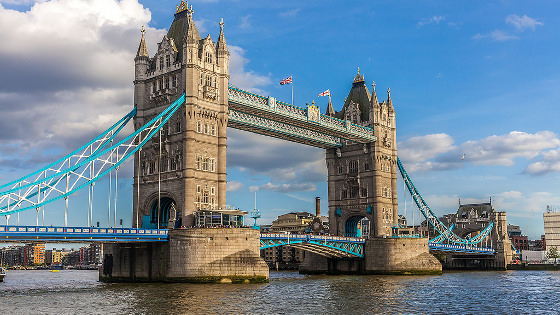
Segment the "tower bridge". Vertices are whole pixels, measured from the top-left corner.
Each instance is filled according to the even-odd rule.
[[[441,264],[428,252],[430,248],[449,251],[475,250],[493,229],[489,227],[473,239],[462,238],[439,220],[421,197],[397,156],[396,139],[396,112],[388,89],[386,101],[378,101],[374,82],[370,91],[359,69],[341,111],[335,112],[330,101],[325,115],[313,104],[304,108],[242,90],[229,84],[229,54],[222,20],[216,43],[209,35],[202,39],[194,23],[192,7],[181,1],[168,32],[157,45],[157,51],[150,57],[143,30],[135,59],[134,109],[114,125],[87,144],[59,160],[16,181],[0,186],[0,216],[41,207],[61,198],[66,201],[65,224],[69,196],[86,186],[92,195],[94,182],[113,171],[116,182],[118,167],[129,157],[134,157],[133,229],[101,235],[100,239],[113,237],[115,241],[104,248],[108,264],[99,278],[109,281],[217,281],[224,278],[240,281],[260,281],[268,278],[268,268],[259,256],[259,247],[287,245],[307,249],[319,255],[310,254],[303,269],[307,272],[409,273],[441,273]],[[240,228],[218,229],[176,228],[194,226],[196,211],[226,209],[227,127],[247,131],[325,149],[328,184],[330,237],[262,235],[257,230]],[[442,239],[429,243],[425,238],[398,238],[397,168],[417,206]],[[65,226],[61,230],[14,231],[33,233],[37,239],[52,237],[57,232],[57,241],[76,232]],[[370,239],[357,238],[359,221],[367,217],[371,223]],[[506,214],[498,226],[496,245],[507,261],[506,245],[500,230]],[[163,243],[127,236],[153,230]],[[122,136],[123,127],[132,120],[135,131],[130,136]],[[87,233],[102,232],[91,228],[93,208],[90,201]],[[0,235],[9,239],[10,227],[5,227]],[[491,255],[495,250],[479,250]],[[116,239],[126,234],[121,243]]]

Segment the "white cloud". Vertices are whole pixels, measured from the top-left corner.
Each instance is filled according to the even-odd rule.
[[[280,12],[278,15],[282,17],[294,17],[300,12],[301,8],[294,8],[296,9],[287,10],[289,11]]]
[[[481,34],[479,33],[474,36],[473,35],[473,39],[484,39],[488,38],[494,41],[505,41],[519,39],[517,36],[508,34],[507,32],[500,30],[497,29],[487,34]]]
[[[250,28],[251,26],[251,20],[250,22],[251,15],[246,15],[242,17],[241,16],[241,21],[239,27],[243,29]]]
[[[533,134],[517,131],[513,131],[508,134],[498,136],[494,135],[478,141],[468,141],[461,145],[462,152],[466,154],[465,159],[476,164],[493,165],[501,165],[510,166],[514,165],[514,159],[519,157],[530,158],[538,156],[542,150],[554,148],[560,145],[560,141],[555,133],[548,131],[543,131]]]
[[[270,84],[271,82],[270,76],[263,76],[251,70],[245,70],[245,66],[250,61],[244,57],[245,53],[244,49],[240,47],[232,45],[227,45],[230,52],[230,61],[229,70],[231,78],[230,79],[230,83],[245,90],[260,94],[266,94],[263,90],[259,88]]]
[[[244,187],[244,184],[240,182],[236,181],[228,181],[226,185],[226,191],[236,191]]]
[[[434,23],[435,24],[439,24],[440,22],[445,20],[445,16],[431,16],[433,17],[423,19],[416,25],[420,26],[424,26],[425,25]]]
[[[133,107],[134,58],[140,41],[140,27],[150,22],[151,13],[135,0],[100,0],[94,1],[61,0],[35,3],[28,11],[22,12],[5,8],[0,5],[0,104],[0,160],[6,165],[17,168],[24,167],[28,170],[36,163],[42,165],[82,145],[115,122]],[[230,71],[233,83],[251,91],[270,83],[270,79],[245,69],[248,62],[241,47],[229,46],[231,51]],[[166,30],[147,27],[145,36],[149,52],[153,55]]]
[[[544,23],[532,18],[527,16],[528,15],[524,15],[521,17],[517,15],[513,14],[508,16],[507,15],[505,22],[512,25],[518,30],[522,31],[526,29],[530,29],[534,31],[538,25],[543,27]]]
[[[407,170],[412,172],[417,171],[440,170],[459,168],[468,163],[483,165],[494,165],[513,166],[516,158],[532,159],[542,154],[544,161],[533,163],[527,168],[526,173],[535,174],[555,171],[560,168],[560,153],[556,151],[542,151],[560,146],[560,140],[555,133],[548,131],[543,131],[532,134],[518,131],[513,131],[504,135],[495,135],[479,140],[468,141],[458,146],[453,146],[453,139],[445,134],[437,134],[411,138],[404,142],[398,144],[400,157],[407,166]]]
[[[292,192],[311,191],[315,191],[316,187],[313,183],[294,183],[290,184],[286,183],[282,184],[273,184],[270,182],[267,183],[259,186],[257,190],[265,190],[279,192]],[[251,186],[254,187],[256,186]]]
[[[560,149],[555,149],[557,150],[552,150],[541,153],[541,161],[534,162],[528,165],[524,171],[525,174],[538,175],[542,175],[554,172],[560,172]]]

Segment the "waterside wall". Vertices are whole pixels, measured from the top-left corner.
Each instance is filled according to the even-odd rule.
[[[424,238],[375,238],[367,240],[364,246],[364,259],[337,259],[320,256],[316,254],[306,254],[305,259],[300,268],[300,273],[311,274],[442,274],[442,265],[434,256],[429,253],[428,239]]]
[[[175,229],[169,230],[169,241],[164,243],[116,244],[104,244],[104,263],[99,272],[99,281],[112,282],[185,282],[208,283],[243,283],[268,282],[269,268],[259,255],[260,241],[260,231],[248,228],[198,228],[194,229]]]

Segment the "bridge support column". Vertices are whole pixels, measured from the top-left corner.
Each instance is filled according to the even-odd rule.
[[[100,280],[107,282],[184,282],[207,283],[243,283],[268,282],[269,268],[259,255],[260,241],[260,231],[246,228],[200,229],[169,229],[169,241],[164,243],[124,244],[104,244],[104,266],[100,270]]]
[[[341,259],[329,258],[313,254],[306,254],[305,259],[300,268],[300,273],[311,274],[398,274],[406,275],[413,274],[442,274],[442,265],[434,256],[429,253],[428,242],[427,238],[376,238],[367,240],[364,246],[364,259]]]

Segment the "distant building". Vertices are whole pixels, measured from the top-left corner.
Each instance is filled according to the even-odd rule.
[[[33,245],[33,264],[38,265],[46,264],[45,263],[45,244],[43,243],[38,243]]]
[[[269,226],[261,225],[261,232],[266,233],[279,233],[302,234],[314,232],[320,233],[320,231],[328,231],[328,218],[324,217],[318,217],[308,212],[292,212],[280,216]],[[287,246],[278,246],[261,250],[261,257],[272,267],[276,266],[282,269],[296,268],[303,260],[305,256],[305,251]]]
[[[546,239],[545,247],[555,247],[560,249],[560,213],[555,211],[549,206],[547,206],[547,212],[543,214],[544,225],[545,235],[545,241]]]

